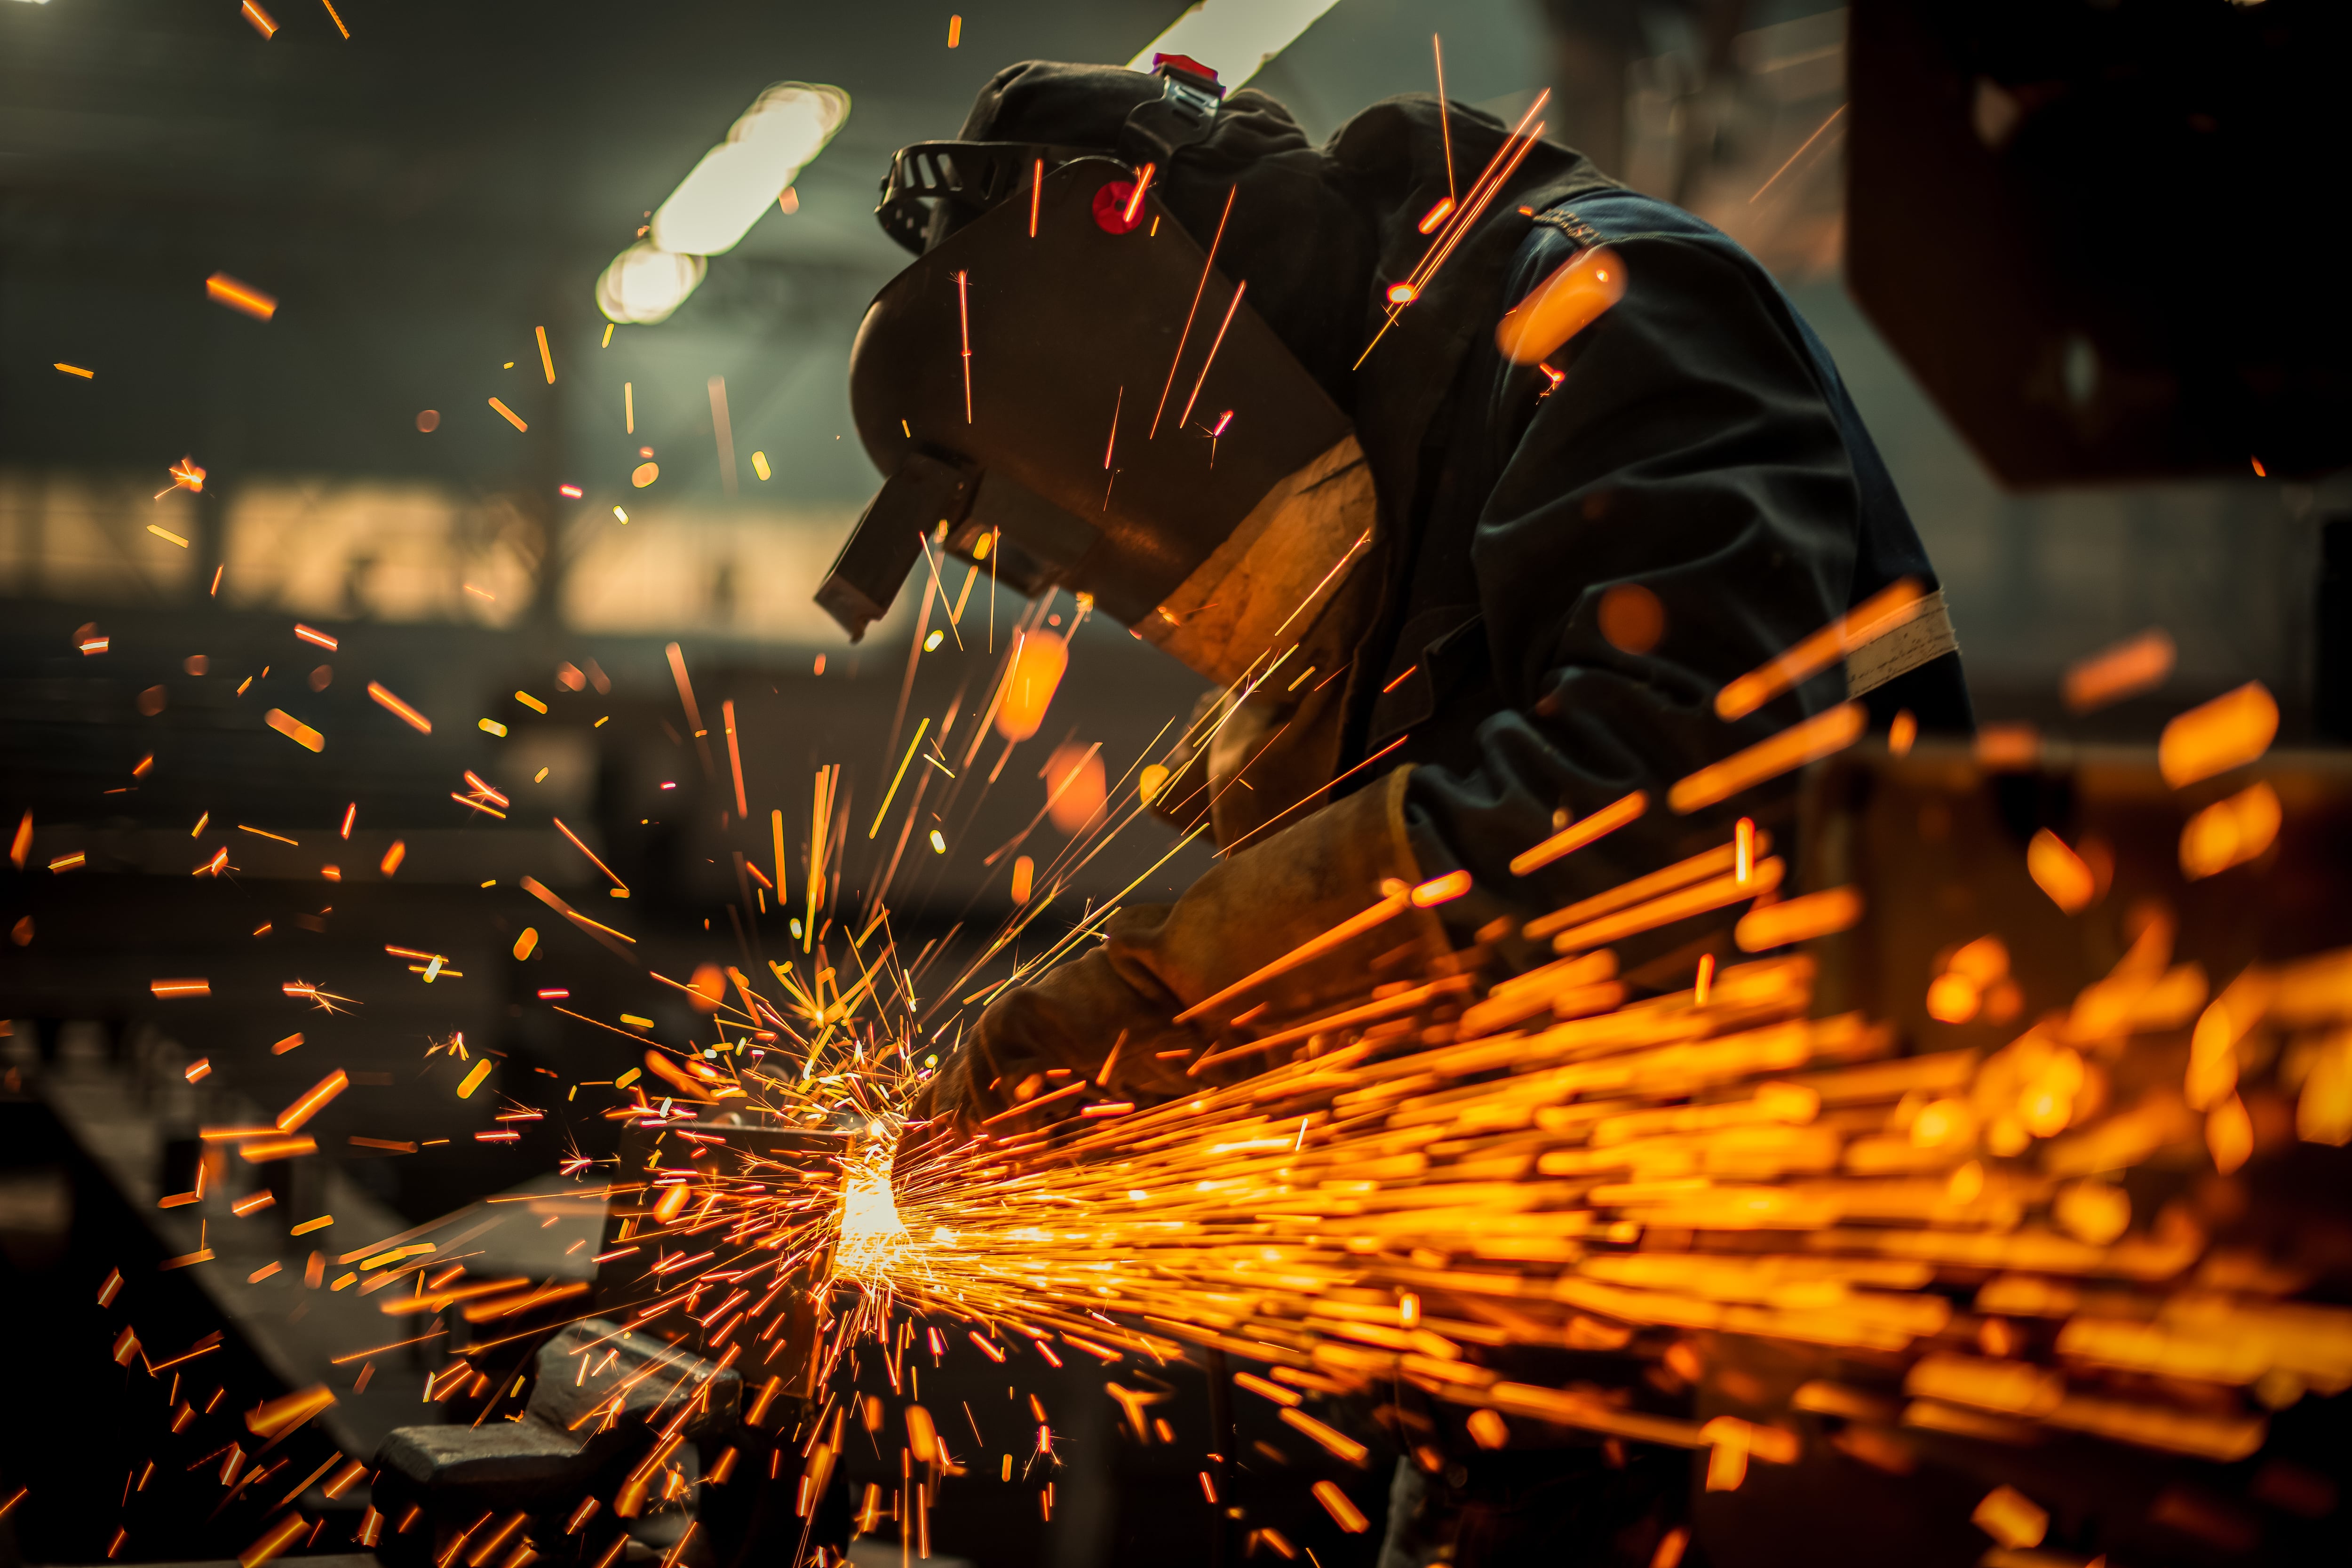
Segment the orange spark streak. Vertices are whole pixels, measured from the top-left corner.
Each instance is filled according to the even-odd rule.
[[[1236,186],[1231,188],[1211,246],[1204,259],[1203,269],[1184,324],[1147,439],[1154,438],[1188,342],[1191,328],[1193,323],[1224,232],[1237,190]]]
[[[2063,679],[2063,696],[2070,711],[2082,714],[2160,685],[2173,670],[2177,651],[2172,637],[2159,627],[2109,647],[2070,667]]]
[[[1497,345],[1512,363],[1525,365],[1541,363],[1606,312],[1623,296],[1625,272],[1615,253],[1605,246],[1587,246],[1558,268],[1505,315],[1495,331]],[[1560,372],[1546,371],[1555,386],[1563,376]]]
[[[1226,855],[1270,827],[1283,817],[1308,804],[1353,774],[1370,766],[1404,744],[1409,736],[1400,736],[1387,746],[1337,777],[1325,789],[1300,800],[1236,839],[1232,846],[1220,847],[1219,855]]]
[[[2280,711],[2275,700],[2261,681],[2252,681],[2179,715],[2167,724],[2158,741],[2158,768],[2167,783],[2178,789],[2257,760],[2267,751],[2279,728]]]
[[[971,353],[970,343],[968,302],[968,273],[961,268],[956,273],[961,346],[961,366],[967,426],[973,422],[971,369]]]
[[[1397,891],[1249,974],[1177,1014],[1173,1022],[1186,1024],[1264,982],[1288,972],[1381,924],[1412,905],[1409,889],[1399,888]]]
[[[370,698],[423,734],[432,733],[432,723],[425,716],[378,682],[371,680],[366,690]]]
[[[310,1527],[310,1521],[298,1511],[290,1514],[276,1522],[237,1557],[238,1568],[259,1568],[281,1556]],[[245,0],[245,9],[250,12],[256,10],[252,0]]]
[[[1672,786],[1667,799],[1676,815],[1687,815],[1727,799],[1749,787],[1849,746],[1863,734],[1867,714],[1861,702],[1849,701],[1792,726],[1727,758],[1694,772]]]
[[[1139,221],[1139,216],[1146,195],[1156,174],[1156,163],[1147,162],[1140,170],[1123,214],[1123,222],[1130,228]]]
[[[1388,997],[1320,1017],[1258,1040],[1204,1056],[1186,1069],[1193,1075],[1231,1059],[1304,1040],[1316,1034],[1415,1011],[1437,997],[1465,992],[1471,988],[1470,976],[1454,974]]]
[[[636,939],[580,913],[532,877],[527,875],[520,879],[520,886],[576,924],[593,932],[599,932],[634,944]]]
[[[705,729],[692,689],[680,645],[674,642],[666,645],[665,650],[684,710],[692,729],[699,735]]]
[[[1247,286],[1246,279],[1236,284],[1226,313],[1202,368],[1192,394],[1179,419],[1179,428],[1184,426],[1205,383],[1223,338],[1241,302]]]
[[[772,810],[772,829],[774,874],[774,888],[780,910],[783,905],[786,896],[786,859],[782,813],[780,807]]]
[[[1925,606],[1926,595],[1917,579],[1904,578],[1892,584],[1756,669],[1731,681],[1720,689],[1714,704],[1718,717],[1727,721],[1744,718],[1778,695],[1795,687],[1873,640],[1910,622]]]
[[[1735,930],[1735,941],[1743,952],[1755,952],[1851,929],[1861,918],[1864,902],[1858,889],[1843,886],[1756,909],[1740,921]]]
[[[247,1163],[257,1164],[315,1152],[317,1147],[315,1139],[308,1135],[290,1135],[283,1138],[250,1140],[240,1144],[238,1152]]]
[[[2260,782],[2193,815],[2182,829],[2178,854],[2184,876],[2192,882],[2259,858],[2275,839],[2284,819],[2284,806],[2275,790],[2267,781]]]
[[[1336,1482],[1327,1479],[1317,1481],[1312,1489],[1314,1494],[1343,1531],[1351,1533],[1361,1533],[1369,1528],[1369,1520]]]
[[[1561,931],[1553,937],[1553,951],[1563,953],[1592,948],[1770,892],[1778,887],[1784,871],[1784,863],[1775,857],[1760,863],[1745,881],[1735,875],[1722,876]]]
[[[734,790],[737,816],[747,820],[749,814],[738,739],[734,703],[730,698],[722,702],[722,716]]]
[[[1830,127],[1842,114],[1847,104],[1841,102],[1824,121],[1748,199],[1749,205],[1762,196]]]
[[[2096,878],[2081,856],[2047,828],[2037,831],[2027,848],[2027,865],[2030,876],[2063,911],[2071,915],[2088,906],[2096,895]]]
[[[1429,279],[1434,275],[1539,139],[1544,127],[1534,119],[1549,97],[1549,89],[1541,91],[1475,184],[1461,213],[1442,230],[1443,237],[1402,284],[1412,291],[1391,310],[1381,328],[1350,368],[1360,367],[1412,302],[1423,295]]]
[[[1041,1094],[1034,1099],[983,1121],[982,1125],[989,1126],[1031,1111],[1081,1092],[1090,1085],[1091,1080],[1081,1079],[1056,1089]]]
[[[1444,211],[1449,214],[1455,205],[1457,194],[1450,131],[1450,105],[1446,98],[1441,38],[1438,34],[1433,33],[1433,45],[1441,125],[1443,153],[1445,164],[1448,194]],[[1421,227],[1423,234],[1432,232],[1436,226],[1425,217]],[[1444,214],[1439,212],[1437,218],[1442,223]]]
[[[323,1384],[318,1384],[268,1401],[246,1415],[245,1423],[251,1433],[263,1437],[277,1437],[338,1403],[335,1394]]]
[[[267,321],[273,317],[278,303],[274,298],[223,273],[215,273],[206,279],[206,291],[213,300],[256,319]],[[257,8],[247,0],[246,8],[248,13],[257,12]]]
[[[1277,1413],[1280,1419],[1317,1442],[1345,1461],[1352,1464],[1360,1462],[1370,1451],[1364,1445],[1297,1408],[1284,1407]]]
[[[342,1092],[349,1085],[349,1079],[342,1069],[338,1068],[288,1107],[277,1119],[276,1125],[279,1131],[290,1134],[301,1127],[321,1109]]]
[[[1618,828],[1640,818],[1645,813],[1649,798],[1645,792],[1637,790],[1583,818],[1514,858],[1508,866],[1514,876],[1524,876],[1589,845]]]
[[[626,885],[559,818],[551,818],[553,825],[576,848],[615,884],[625,890]],[[740,796],[740,777],[739,773],[739,800]]]
[[[875,837],[895,795],[896,790],[901,783],[928,727],[929,716],[926,715],[919,720],[918,729],[869,828],[868,836],[869,841]]]
[[[265,714],[265,723],[314,753],[323,752],[323,735],[319,731],[281,710],[273,707]]]

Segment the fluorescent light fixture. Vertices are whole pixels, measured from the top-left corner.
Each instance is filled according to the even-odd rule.
[[[730,129],[726,141],[708,152],[653,216],[646,238],[619,254],[601,275],[595,289],[597,305],[609,321],[650,325],[665,320],[696,289],[707,271],[705,258],[732,249],[837,132],[850,111],[850,96],[838,87],[784,81],[767,88]]]
[[[1202,0],[1184,12],[1129,63],[1129,68],[1148,72],[1153,68],[1153,57],[1159,53],[1187,55],[1215,71],[1221,84],[1229,90],[1242,86],[1332,7],[1338,0]]]
[[[835,87],[787,82],[767,88],[730,129],[727,141],[710,150],[653,216],[650,238],[663,249],[684,255],[711,256],[732,248],[839,130],[849,111],[849,95]]]
[[[601,276],[596,286],[596,302],[608,320],[627,324],[649,325],[664,321],[690,295],[705,275],[707,264],[700,255],[672,253],[648,242],[640,242],[617,256]]]

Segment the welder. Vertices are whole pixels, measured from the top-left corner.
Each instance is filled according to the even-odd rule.
[[[930,537],[1029,592],[1070,591],[1214,682],[1156,807],[1212,830],[1220,860],[1171,906],[1120,909],[1100,944],[992,1004],[920,1108],[942,1125],[973,1125],[1076,1073],[1118,1098],[1150,1102],[1196,1089],[1202,1053],[1395,982],[1475,963],[1526,968],[1550,956],[1518,939],[1524,921],[1727,840],[1739,815],[1790,835],[1791,780],[1686,815],[1666,805],[1674,782],[1810,716],[1857,701],[1875,733],[1965,732],[1972,720],[1956,642],[1928,558],[1827,353],[1767,273],[1727,237],[1678,208],[1617,185],[1580,155],[1424,95],[1375,104],[1316,149],[1276,100],[1170,59],[1156,73],[1034,62],[1003,70],[981,94],[959,140],[902,151],[884,184],[883,226],[919,257],[875,301],[853,353],[851,396],[862,439],[888,479],[819,596],[854,635],[884,612]],[[1567,1562],[1649,1561],[1679,1483],[1611,1475],[1587,1458],[1400,1475],[1386,1563],[1489,1561],[1540,1549]],[[1877,594],[1908,581],[1925,596],[1900,637],[1859,651],[1736,721],[1717,715],[1718,689]],[[1532,363],[1497,324],[1572,264],[1600,257],[1621,273],[1614,304]],[[1380,900],[1463,870],[1471,890],[1431,908],[1412,907],[1217,1012],[1176,1017]],[[1621,948],[1633,984],[1685,988],[1729,921],[1693,921]],[[1572,855],[1517,876],[1510,861],[1552,834],[1640,794],[1642,815]]]

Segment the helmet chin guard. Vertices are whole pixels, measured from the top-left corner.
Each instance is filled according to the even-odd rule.
[[[851,357],[850,398],[861,441],[888,479],[859,521],[816,598],[856,639],[887,610],[931,532],[968,561],[984,535],[998,552],[997,576],[1024,594],[1057,587],[1092,595],[1100,610],[1132,626],[1151,615],[1278,483],[1351,434],[1350,422],[1246,302],[1245,287],[1213,268],[1200,245],[1123,163],[1088,155],[1030,174],[1024,201],[997,190],[995,203],[935,244],[878,293],[861,325]]]

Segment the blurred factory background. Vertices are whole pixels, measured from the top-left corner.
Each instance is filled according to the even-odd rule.
[[[773,876],[770,810],[804,838],[816,770],[845,763],[855,806],[874,802],[915,715],[971,725],[1021,604],[982,583],[942,649],[909,660],[920,572],[892,618],[852,649],[809,596],[877,479],[850,427],[845,370],[865,302],[906,259],[872,221],[876,184],[897,146],[955,134],[974,90],[1015,59],[1126,60],[1171,23],[1177,0],[1008,0],[953,19],[944,5],[465,5],[447,0],[272,0],[269,36],[230,0],[0,0],[0,835],[32,826],[0,875],[0,1240],[27,1292],[87,1293],[75,1204],[146,1221],[155,1256],[180,1248],[153,1204],[190,1178],[198,1123],[262,1115],[313,1081],[322,1052],[271,1047],[306,1029],[359,1086],[323,1118],[312,1199],[399,1227],[546,1173],[562,1149],[537,1134],[412,1161],[385,1149],[452,1126],[446,1084],[423,1076],[424,1051],[455,1032],[499,1058],[507,1104],[534,1074],[614,1077],[638,1043],[535,1005],[551,989],[596,1020],[636,1005],[606,954],[518,888],[527,875],[638,939],[637,957],[667,974],[780,950],[791,938],[744,860]],[[1726,228],[1773,268],[1835,355],[1942,573],[1980,714],[2066,737],[2143,740],[2186,702],[2257,678],[2281,699],[2284,744],[2318,742],[2323,518],[2344,508],[2341,482],[2259,474],[2007,489],[1846,290],[1847,11],[1801,0],[1339,0],[1255,75],[1318,138],[1375,99],[1433,87],[1431,35],[1443,34],[1449,95],[1510,119],[1549,87],[1555,136]],[[1082,626],[1051,715],[988,795],[941,807],[950,854],[915,842],[887,899],[901,951],[963,952],[1012,911],[1012,840],[1044,867],[1075,839],[1039,816],[1050,751],[1100,743],[1115,806],[1149,743],[1198,693],[1194,679],[1099,621]],[[703,264],[640,249],[655,211],[772,83],[824,84],[835,126],[740,241]],[[1207,863],[1146,819],[1079,869],[1032,952],[1108,898],[1173,893]],[[2175,639],[2178,668],[2162,691],[2079,721],[2057,700],[2067,664],[2153,626]],[[276,301],[265,321],[207,290],[215,274]],[[746,796],[740,806],[717,716],[731,702]],[[373,681],[433,720],[426,738],[368,695]],[[263,722],[274,708],[326,737],[314,752]],[[69,1395],[36,1368],[10,1371],[23,1400]],[[511,802],[503,819],[464,799],[468,771]],[[627,900],[557,834],[558,816],[596,849]],[[159,996],[155,978],[200,975],[208,997]],[[445,958],[430,985],[390,946]],[[653,1020],[667,1038],[698,1026],[682,1004]],[[267,1301],[215,1298],[216,1310],[261,1322]],[[525,925],[549,933],[529,962],[509,955]],[[322,1014],[314,992],[362,999],[356,1012]],[[484,1096],[454,1126],[489,1128]]]
[[[1165,26],[1164,5],[1024,4],[964,19],[951,50],[940,16],[885,5],[841,14],[708,4],[649,26],[635,10],[584,6],[553,27],[521,12],[417,5],[346,16],[363,38],[346,43],[320,8],[290,6],[267,44],[236,16],[121,0],[12,4],[3,12],[5,296],[0,296],[0,594],[115,614],[184,606],[376,625],[561,629],[604,648],[682,637],[690,651],[798,670],[839,640],[806,590],[876,480],[848,430],[844,366],[863,303],[904,259],[870,219],[874,184],[896,145],[953,133],[972,92],[1002,64],[1021,58],[1122,58]],[[1344,0],[1256,76],[1318,137],[1379,96],[1432,87],[1431,33],[1444,34],[1451,95],[1507,115],[1551,86],[1555,130],[1639,187],[1675,195],[1771,264],[1837,355],[1945,575],[1981,704],[1994,714],[2038,710],[2067,661],[2154,623],[2176,637],[2185,683],[2264,679],[2292,710],[2308,710],[2317,499],[2303,483],[2122,485],[2016,497],[1997,486],[1841,289],[1845,11],[1794,0],[1624,4]],[[793,182],[793,212],[771,209],[661,323],[605,332],[596,280],[703,153],[782,75],[841,86],[849,106],[836,136]],[[206,299],[209,274],[244,279],[281,302],[265,324]],[[184,454],[208,471],[205,492],[151,499]],[[661,475],[646,491],[628,483],[648,446]],[[544,327],[557,379],[547,384],[533,331]],[[496,395],[530,426],[519,433],[488,405]],[[183,551],[145,531],[154,521],[191,540]]]

